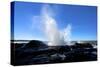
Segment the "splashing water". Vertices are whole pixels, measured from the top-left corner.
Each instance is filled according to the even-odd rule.
[[[42,12],[43,19],[45,30],[44,28],[45,32],[45,33],[47,37],[49,42],[48,45],[51,46],[55,46],[66,45],[70,45],[71,39],[70,40],[71,32],[71,26],[69,23],[63,31],[58,30],[57,24],[55,19],[52,17],[53,13],[53,11],[51,11],[50,6],[47,5],[43,7],[41,12]]]

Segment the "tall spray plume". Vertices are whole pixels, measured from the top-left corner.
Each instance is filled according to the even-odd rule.
[[[71,32],[71,25],[69,24],[66,26],[67,27],[62,30],[59,30],[57,24],[56,20],[53,18],[54,14],[53,10],[52,10],[51,6],[47,5],[43,6],[43,7],[41,11],[42,17],[43,17],[44,29],[45,34],[49,42],[48,45],[51,46],[57,46],[66,45],[70,45],[71,39],[70,40]]]

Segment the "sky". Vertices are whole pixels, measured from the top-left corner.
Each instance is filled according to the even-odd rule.
[[[54,19],[57,24],[57,28],[60,30],[63,30],[66,26],[70,24],[71,26],[71,40],[97,40],[97,7],[95,6],[89,6],[75,5],[59,4],[54,4],[40,3],[24,2],[14,2],[14,5],[11,5],[15,8],[12,8],[14,14],[13,15],[15,16],[11,16],[12,20],[11,18],[12,23],[11,21],[12,26],[11,29],[15,30],[10,32],[13,34],[14,34],[14,39],[17,40],[42,40],[46,41],[47,39],[43,31],[44,29],[45,31],[44,25],[42,24],[44,24],[43,20],[45,20],[41,17],[43,17],[42,13],[43,13],[42,11],[45,6],[46,6],[47,9],[50,16]],[[50,36],[50,33],[49,34]]]

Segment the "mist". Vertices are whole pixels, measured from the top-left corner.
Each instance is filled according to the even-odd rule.
[[[71,38],[71,28],[72,28],[71,24],[66,25],[66,26],[63,30],[59,30],[58,27],[56,20],[53,18],[54,14],[53,16],[54,13],[51,7],[52,6],[46,5],[42,7],[41,12],[42,18],[43,16],[44,30],[45,36],[46,36],[49,42],[48,45],[51,46],[57,46],[66,45],[70,45],[71,40],[70,36]],[[66,23],[67,23],[67,22],[66,21]]]

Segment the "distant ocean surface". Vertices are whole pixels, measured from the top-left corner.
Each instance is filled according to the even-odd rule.
[[[32,40],[11,40],[11,43],[28,43]]]
[[[90,41],[71,41],[71,44],[80,43],[89,43],[93,45],[97,45],[97,41],[95,40],[90,40],[92,41],[88,40]],[[32,40],[11,40],[11,43],[28,43]],[[47,44],[50,42],[47,41],[41,41]]]

